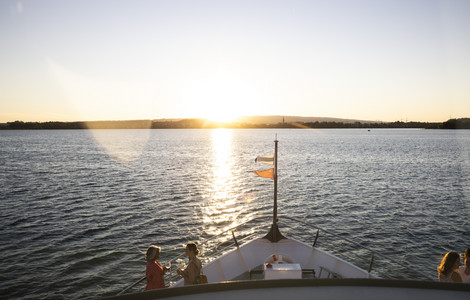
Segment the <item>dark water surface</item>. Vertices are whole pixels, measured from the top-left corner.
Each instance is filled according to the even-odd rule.
[[[256,176],[248,171],[269,168],[254,162],[255,156],[272,154],[276,132],[279,140],[279,212],[328,229],[409,265],[419,273],[434,277],[442,254],[450,250],[462,251],[470,245],[470,131],[386,130],[278,130],[102,130],[44,131],[0,131],[0,296],[8,298],[92,298],[113,295],[144,275],[145,265],[143,253],[150,244],[157,244],[163,248],[161,262],[180,254],[188,241],[199,241],[254,217],[271,213],[272,181]],[[350,250],[332,238],[321,237],[317,246],[347,259]],[[282,232],[310,243],[316,231],[301,225],[291,225]],[[408,273],[397,274],[378,264],[376,271],[380,276],[413,277]],[[203,252],[202,257],[206,262],[213,258]]]

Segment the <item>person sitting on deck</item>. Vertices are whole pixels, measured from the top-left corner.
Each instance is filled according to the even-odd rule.
[[[458,253],[453,251],[449,251],[444,257],[441,262],[440,266],[437,267],[438,275],[438,280],[441,282],[462,282],[461,276],[457,271],[460,265],[460,257]]]
[[[197,247],[196,243],[190,242],[192,243],[188,243],[185,249],[185,255],[189,258],[189,262],[187,266],[184,270],[180,269],[177,270],[177,273],[184,278],[184,285],[188,285],[197,284],[197,279],[199,275],[202,268],[202,262],[196,257],[200,252]]]
[[[146,266],[146,273],[147,285],[145,290],[150,290],[162,288],[165,288],[164,275],[165,271],[168,271],[168,268],[163,268],[157,260],[160,258],[161,248],[154,245],[148,247],[146,254],[147,265]]]
[[[462,279],[462,282],[466,283],[470,283],[470,248],[468,248],[465,250],[464,259],[464,265],[460,266],[458,270]]]

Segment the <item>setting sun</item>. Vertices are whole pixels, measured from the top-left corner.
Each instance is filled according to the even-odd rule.
[[[256,97],[254,92],[243,82],[237,79],[219,75],[219,76],[191,80],[183,92],[182,99],[188,113],[192,116],[206,119],[210,121],[219,122],[232,122],[237,118],[252,111]]]

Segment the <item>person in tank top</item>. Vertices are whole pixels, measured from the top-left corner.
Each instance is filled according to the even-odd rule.
[[[184,285],[190,285],[197,284],[197,279],[199,275],[202,268],[202,263],[197,256],[200,252],[195,243],[188,243],[185,249],[185,255],[188,257],[189,261],[187,266],[184,270],[180,269],[177,270],[177,273],[184,278]]]

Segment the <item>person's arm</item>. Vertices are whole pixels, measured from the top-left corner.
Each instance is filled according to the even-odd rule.
[[[462,279],[459,273],[455,272],[454,271],[451,275],[451,277],[452,281],[457,282],[462,282]]]
[[[189,273],[191,269],[192,265],[192,263],[188,264],[184,270],[180,269],[177,270],[177,273],[185,279],[189,278]]]

